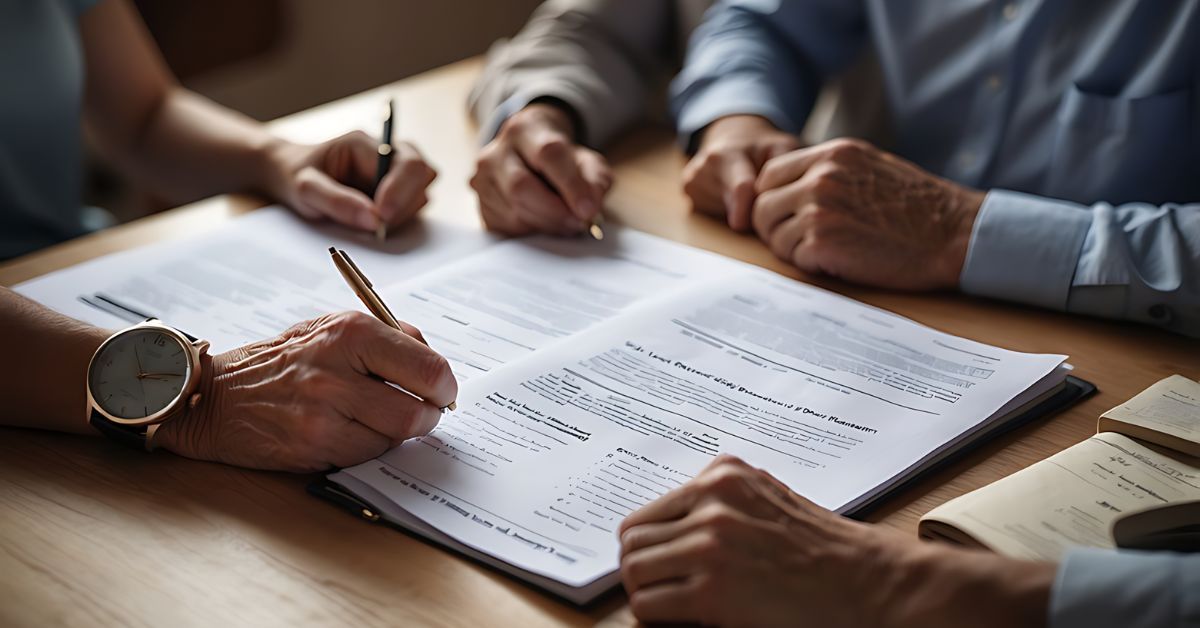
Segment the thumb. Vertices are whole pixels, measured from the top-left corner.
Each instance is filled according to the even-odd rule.
[[[755,196],[755,183],[757,175],[753,166],[746,155],[740,153],[731,157],[724,166],[720,175],[724,201],[729,226],[736,231],[747,231],[750,227],[750,212]]]
[[[370,198],[362,192],[339,183],[323,172],[313,167],[307,167],[297,174],[297,190],[298,202],[307,210],[306,214],[320,216],[349,227],[371,231],[377,226],[379,218]]]

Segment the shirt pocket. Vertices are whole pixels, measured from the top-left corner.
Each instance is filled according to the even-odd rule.
[[[1053,153],[1047,173],[1047,195],[1083,203],[1144,201],[1157,204],[1195,200],[1200,181],[1195,162],[1195,106],[1191,87],[1140,97],[1108,96],[1087,91],[1072,83],[1057,112]]]

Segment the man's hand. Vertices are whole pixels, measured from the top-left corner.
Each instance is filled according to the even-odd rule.
[[[928,543],[889,530],[844,519],[799,496],[765,472],[729,456],[720,456],[692,481],[631,514],[621,525],[621,573],[634,615],[643,622],[696,622],[709,625],[860,627],[865,626],[1044,626],[1055,569],[1052,564],[1017,561],[978,551],[965,551]]]
[[[684,192],[691,198],[694,210],[716,217],[725,218],[731,228],[737,231],[748,231],[750,227],[750,212],[756,196],[755,182],[760,170],[768,160],[799,147],[799,142],[794,136],[779,130],[764,118],[752,115],[733,115],[716,120],[705,129],[699,150],[686,166],[683,173]]]
[[[447,361],[428,347],[418,331],[408,326],[403,334],[364,314],[349,312],[319,318],[294,326],[276,338],[212,357],[203,381],[199,405],[182,416],[164,423],[154,437],[154,445],[184,456],[252,468],[295,471],[314,471],[336,466],[349,466],[375,457],[407,439],[426,434],[437,425],[443,408],[457,397],[457,385]],[[391,382],[414,394],[408,394],[384,382]]]
[[[599,153],[575,143],[573,125],[568,113],[559,107],[548,103],[532,103],[506,120],[495,138],[482,149],[477,161],[477,171],[469,182],[478,195],[483,220],[489,229],[508,235],[523,235],[536,232],[558,235],[574,235],[584,232],[602,207],[603,200],[612,184],[612,175],[606,160]]]
[[[277,142],[268,152],[273,174],[268,177],[268,192],[308,219],[327,219],[355,229],[374,231],[381,222],[390,227],[400,226],[411,220],[428,201],[426,190],[436,177],[436,173],[414,146],[406,142],[395,143],[390,169],[370,196],[377,172],[379,141],[360,131],[355,131],[317,145],[301,145],[284,142]]]
[[[778,156],[767,163],[758,176],[752,218],[753,228],[774,254],[807,272],[818,272],[859,283],[897,289],[924,290],[957,288],[974,222],[985,194],[937,177],[911,163],[860,140],[838,139]]]

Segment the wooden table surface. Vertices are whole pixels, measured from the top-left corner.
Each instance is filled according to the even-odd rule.
[[[299,625],[459,625],[632,624],[620,592],[581,610],[410,536],[357,519],[303,492],[309,477],[247,471],[172,457],[134,453],[99,439],[0,428],[0,625],[242,626]],[[665,130],[648,129],[635,134],[612,152],[618,180],[607,205],[612,221],[754,263],[887,309],[944,331],[1015,350],[1069,354],[1079,376],[1098,385],[1100,393],[1066,412],[1019,429],[888,500],[868,518],[915,534],[917,518],[934,506],[1025,467],[1091,435],[1097,415],[1172,372],[1200,378],[1200,343],[1146,328],[1086,319],[950,294],[922,295],[893,293],[805,277],[777,261],[753,238],[731,233],[718,222],[691,214],[678,182],[683,159]],[[464,99],[481,63],[469,60],[275,121],[272,128],[291,139],[317,141],[358,127],[371,132],[387,95],[399,98],[399,137],[414,141],[440,170],[427,213],[461,223],[478,225],[475,199],[466,183],[473,171],[476,131],[465,112]],[[0,265],[0,284],[9,285],[110,252],[211,227],[263,204],[253,198],[221,197],[183,207]]]

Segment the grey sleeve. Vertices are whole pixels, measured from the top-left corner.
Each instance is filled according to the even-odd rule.
[[[1108,626],[1126,628],[1200,627],[1200,555],[1163,552],[1145,552],[1082,549],[1069,552],[1060,566],[1052,594],[1048,622],[1049,628],[1096,628]]]
[[[548,0],[536,10],[527,25],[511,40],[499,42],[489,51],[485,69],[469,95],[469,108],[481,128],[481,140],[490,141],[506,118],[539,97],[557,98],[573,108],[583,126],[580,142],[597,147],[605,145],[619,132],[645,115],[651,91],[665,70],[671,55],[673,3],[666,0]]]

